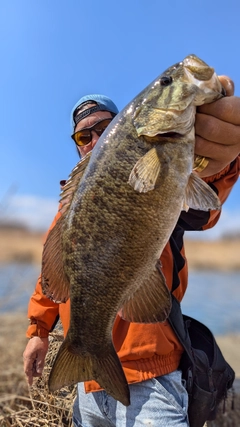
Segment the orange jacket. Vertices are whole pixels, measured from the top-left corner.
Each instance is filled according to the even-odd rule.
[[[120,359],[127,379],[129,383],[137,382],[172,372],[178,368],[183,349],[168,322],[153,324],[140,324],[127,322],[117,315],[113,329],[113,339],[114,345]],[[168,286],[178,300],[181,301],[187,288],[188,274],[187,262],[185,258],[183,239],[184,230],[201,230],[213,227],[220,217],[220,211],[214,211],[206,212],[190,210],[186,213],[182,213],[175,229],[161,256],[162,269]],[[28,328],[26,336],[30,338],[34,336],[47,337],[49,333],[54,327],[59,317],[62,322],[65,336],[69,326],[69,314],[70,304],[69,300],[64,304],[55,304],[43,295],[39,278],[34,292],[29,303],[28,315],[31,323]],[[226,200],[239,175],[240,165],[240,156],[220,173],[205,180],[216,190],[222,203]],[[85,391],[96,391],[100,386],[94,381],[85,382]],[[59,211],[50,228],[54,226],[60,215]]]

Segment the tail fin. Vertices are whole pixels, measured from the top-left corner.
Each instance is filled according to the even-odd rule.
[[[69,386],[78,382],[93,380],[97,381],[104,390],[115,399],[119,401],[127,407],[130,403],[130,394],[128,385],[120,362],[116,352],[111,342],[107,344],[107,347],[98,355],[88,353],[79,351],[79,349],[73,349],[67,337],[60,348],[53,365],[49,378],[48,385],[51,392],[59,389],[64,386]]]

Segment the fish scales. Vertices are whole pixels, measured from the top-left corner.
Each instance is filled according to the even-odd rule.
[[[112,342],[112,330],[114,321],[118,313],[129,321],[146,323],[151,322],[165,321],[171,309],[171,296],[162,273],[159,258],[175,226],[182,209],[220,209],[220,203],[216,194],[192,171],[194,159],[194,125],[196,106],[213,101],[223,96],[221,85],[213,69],[194,55],[190,55],[181,62],[169,68],[146,88],[117,115],[100,138],[92,153],[80,162],[73,171],[62,193],[63,208],[61,218],[49,235],[44,247],[42,266],[42,291],[51,299],[65,301],[70,295],[71,313],[69,330],[56,358],[49,379],[50,391],[78,382],[94,379],[111,395],[125,405],[130,404],[129,389],[125,376]],[[58,273],[54,268],[57,262]]]

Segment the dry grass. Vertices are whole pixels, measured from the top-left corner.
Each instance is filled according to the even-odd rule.
[[[36,263],[40,265],[41,261],[42,254],[42,250],[44,239],[44,233],[34,232],[27,230],[19,228],[0,228],[0,263],[13,263],[17,262],[26,263]]]
[[[235,271],[240,271],[240,260],[239,256],[240,248],[240,239],[228,239],[209,241],[195,240],[191,240],[185,239],[185,246],[186,254],[188,261],[190,269],[201,270]]]
[[[51,335],[51,340],[45,366],[44,372],[41,378],[37,379],[32,387],[28,388],[23,371],[23,365],[22,356],[27,340],[25,337],[25,330],[27,326],[26,314],[20,313],[9,313],[0,316],[0,364],[1,368],[0,377],[0,427],[53,427],[57,426],[62,427],[72,427],[72,407],[75,397],[76,387],[66,387],[53,394],[49,394],[47,387],[47,381],[52,364],[59,347],[63,339],[61,328],[57,328]],[[216,421],[208,423],[208,427],[239,427],[240,423],[240,386],[235,401],[235,410],[231,411],[231,398],[227,400],[225,414],[222,413],[222,407]],[[234,352],[232,347],[234,367],[239,370],[240,361],[238,356],[239,348],[237,344]],[[229,348],[229,341],[236,344],[237,337],[227,337],[227,342],[223,338],[221,347],[224,354],[226,347]]]
[[[47,381],[52,364],[63,338],[61,328],[57,328],[51,335],[50,345],[46,360],[44,372],[41,378],[37,379],[32,387],[28,387],[23,374],[22,353],[25,347],[24,333],[22,332],[23,320],[22,316],[18,328],[14,322],[20,317],[5,315],[5,328],[2,323],[1,329],[15,330],[15,334],[11,337],[8,332],[8,342],[3,340],[3,336],[1,333],[0,350],[0,358],[2,370],[0,378],[0,426],[3,427],[49,426],[72,427],[72,407],[75,396],[76,387],[66,387],[53,394],[49,394],[47,386]],[[18,337],[18,333],[23,334]]]

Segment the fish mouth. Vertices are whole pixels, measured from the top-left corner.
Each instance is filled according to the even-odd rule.
[[[169,131],[171,132],[159,133],[155,135],[144,135],[144,139],[151,144],[154,143],[160,143],[160,144],[164,142],[164,140],[167,142],[169,142],[177,140],[183,137],[184,136],[180,133],[175,132],[173,131]]]
[[[182,136],[180,133],[174,132],[165,132],[167,133],[158,134],[158,136],[163,137],[165,137],[178,138]]]
[[[183,137],[183,134],[177,132],[171,131],[168,132],[160,133],[155,136],[155,138],[160,140],[164,139],[168,140],[171,139],[176,140]]]

